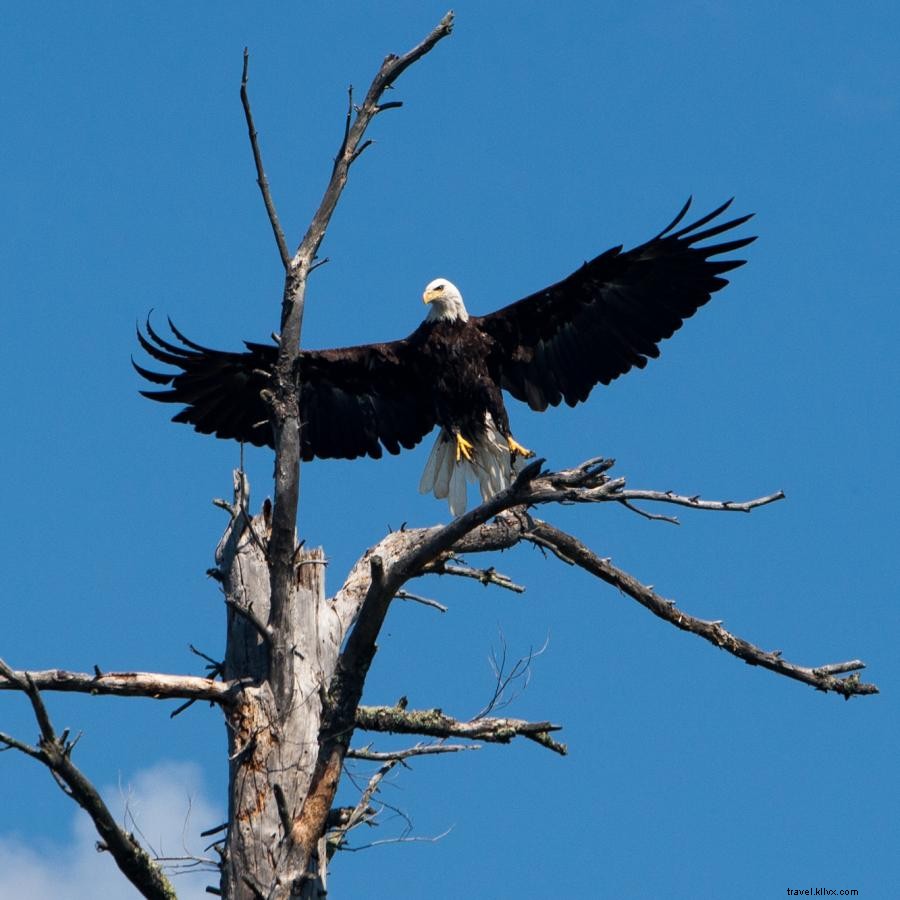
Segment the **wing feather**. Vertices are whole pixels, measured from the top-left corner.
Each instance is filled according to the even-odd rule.
[[[365,455],[379,459],[384,449],[393,454],[416,445],[436,424],[428,380],[415,376],[418,345],[415,332],[408,340],[320,351],[302,351],[297,365],[302,421],[301,436],[303,458],[354,458]],[[182,405],[172,420],[192,425],[197,431],[262,446],[272,446],[272,432],[268,426],[269,410],[260,393],[270,386],[279,348],[246,341],[247,352],[227,352],[210,349],[187,338],[170,320],[169,325],[178,345],[162,337],[147,321],[144,333],[138,328],[138,341],[146,353],[158,362],[174,368],[175,372],[156,372],[132,362],[137,372],[146,380],[165,389],[141,391],[144,396],[157,401]]]
[[[710,297],[728,283],[722,275],[744,264],[745,260],[720,258],[752,243],[754,236],[698,246],[701,242],[729,232],[751,219],[750,215],[711,224],[731,205],[731,200],[688,225],[680,227],[691,205],[690,198],[670,224],[651,240],[624,253],[621,245],[607,250],[562,281],[475,321],[494,341],[490,364],[503,389],[538,411],[565,401],[569,406],[585,400],[596,383],[608,384],[619,376],[659,355],[658,343],[674,334]]]

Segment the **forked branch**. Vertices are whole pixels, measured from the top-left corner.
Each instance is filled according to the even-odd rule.
[[[525,468],[511,487],[445,526],[390,534],[370,553],[382,559],[382,583],[395,592],[408,578],[440,569],[440,563],[447,555],[507,549],[524,540],[550,551],[566,563],[578,565],[617,588],[676,627],[694,633],[740,659],[823,690],[847,696],[877,693],[877,686],[861,682],[857,672],[865,666],[857,660],[814,667],[801,666],[784,660],[779,651],[766,651],[724,629],[720,622],[708,622],[688,615],[629,574],[606,561],[570,535],[530,516],[527,508],[541,504],[617,502],[637,500],[674,504],[710,511],[747,512],[783,499],[782,491],[748,501],[713,501],[667,492],[627,490],[625,480],[607,475],[613,461],[596,457],[570,470],[543,473],[540,460]],[[335,609],[347,624],[358,618],[346,650],[362,655],[364,648],[374,649],[374,638],[391,597],[368,579],[359,564],[335,599]],[[362,641],[354,642],[360,623],[364,624]]]
[[[329,841],[335,849],[340,849],[344,842],[349,831],[363,822],[372,820],[376,813],[370,804],[381,782],[401,760],[396,758],[385,761],[379,769],[371,777],[357,804],[337,830],[329,836]]]
[[[143,896],[152,900],[176,900],[176,893],[160,868],[140,846],[134,837],[120,828],[94,786],[70,759],[77,740],[68,740],[68,730],[57,736],[37,686],[26,673],[23,678],[0,659],[0,675],[10,685],[25,693],[30,701],[41,733],[37,746],[28,745],[0,732],[0,743],[11,749],[15,749],[42,763],[48,769],[63,792],[77,802],[90,816],[101,839],[100,848],[111,853],[118,867]]]
[[[399,106],[400,102],[381,103],[381,98],[385,90],[389,89],[405,70],[428,53],[440,41],[451,33],[453,25],[453,13],[449,11],[426,38],[402,56],[387,55],[373,80],[361,105],[353,109],[356,115],[350,116],[348,109],[348,123],[341,146],[335,160],[332,176],[321,203],[291,263],[292,268],[311,264],[318,250],[348,176],[350,167],[368,145],[363,146],[363,137],[373,118],[381,112]]]

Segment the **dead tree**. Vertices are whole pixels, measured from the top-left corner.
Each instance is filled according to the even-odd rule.
[[[96,790],[71,760],[75,741],[55,731],[41,693],[60,691],[172,699],[209,701],[221,707],[227,726],[230,770],[228,823],[221,829],[221,880],[210,892],[235,900],[324,897],[328,863],[352,829],[376,816],[372,801],[380,781],[400,760],[419,755],[452,752],[476,746],[467,742],[507,743],[521,736],[562,755],[566,747],[553,736],[561,727],[549,720],[533,722],[484,714],[471,721],[459,721],[436,709],[412,710],[404,705],[369,707],[360,702],[382,624],[394,598],[426,600],[404,589],[411,579],[434,574],[478,578],[482,583],[517,588],[494,568],[473,568],[460,558],[530,542],[569,566],[579,566],[676,627],[692,633],[748,663],[845,697],[878,692],[859,678],[860,660],[809,667],[794,664],[727,631],[721,623],[692,617],[575,538],[535,515],[538,509],[562,503],[617,503],[652,518],[672,519],[637,507],[637,503],[667,504],[701,510],[745,513],[783,498],[782,492],[740,503],[628,488],[623,479],[610,476],[612,461],[597,458],[565,471],[546,472],[540,459],[524,468],[509,488],[448,524],[389,533],[361,555],[334,596],[326,597],[322,550],[305,550],[297,541],[301,412],[292,373],[299,351],[307,279],[318,264],[316,256],[352,165],[371,143],[365,132],[377,114],[402,104],[381,99],[402,73],[451,33],[452,17],[449,13],[421,43],[402,56],[387,56],[358,107],[350,96],[344,132],[322,202],[295,253],[289,251],[264,171],[247,92],[248,58],[245,51],[241,93],[259,185],[285,273],[276,374],[267,394],[276,446],[274,502],[252,514],[246,476],[236,471],[232,501],[218,501],[229,513],[229,524],[217,548],[213,576],[221,583],[227,614],[227,637],[224,661],[211,661],[209,677],[131,672],[14,671],[0,660],[0,689],[20,691],[30,700],[41,734],[36,746],[0,732],[0,742],[45,764],[61,788],[86,810],[121,871],[147,899],[176,897],[162,867],[114,819]],[[335,808],[335,795],[348,757],[382,762],[353,808]],[[351,745],[357,731],[403,733],[432,739],[395,752]]]

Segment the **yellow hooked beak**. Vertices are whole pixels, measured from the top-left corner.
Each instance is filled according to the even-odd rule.
[[[433,289],[423,292],[423,303],[427,305],[442,295],[442,290]]]

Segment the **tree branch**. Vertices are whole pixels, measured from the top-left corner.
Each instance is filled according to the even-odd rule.
[[[496,514],[523,502],[534,490],[532,483],[539,474],[542,461],[538,460],[525,468],[508,488],[443,527],[391,533],[357,563],[333,606],[339,617],[355,613],[355,624],[341,654],[328,690],[322,730],[336,741],[331,750],[342,757],[348,746],[353,727],[355,711],[361,697],[363,685],[376,648],[375,643],[392,599],[408,580],[422,573],[424,567],[451,549],[455,542]]]
[[[57,736],[35,682],[26,674],[21,676],[0,659],[0,677],[28,696],[41,732],[38,747],[31,747],[0,733],[0,741],[13,749],[17,749],[45,765],[64,792],[78,803],[90,816],[102,841],[102,848],[110,852],[119,868],[140,893],[149,900],[176,900],[176,893],[160,868],[140,846],[134,837],[120,828],[96,789],[71,760],[71,754],[76,741],[69,741],[67,731]]]
[[[491,518],[514,508],[550,503],[619,501],[625,486],[624,478],[611,479],[606,474],[614,461],[596,457],[575,468],[556,472],[542,472],[543,460],[536,460],[524,468],[508,488],[444,526],[391,533],[357,563],[335,600],[334,608],[346,626],[356,618],[329,689],[326,727],[332,735],[342,734],[348,742],[355,708],[361,696],[363,683],[375,652],[375,643],[391,601],[407,580],[420,574],[448,553],[462,552],[468,536]],[[523,526],[508,532],[505,520],[501,540],[514,543],[522,538]],[[522,515],[511,520],[527,527],[528,516]]]
[[[347,758],[369,761],[383,762],[388,761],[402,761],[414,757],[429,755],[436,755],[482,749],[479,744],[423,744],[419,743],[412,747],[397,751],[374,751],[370,749],[371,745],[363,748],[350,748],[347,753]]]
[[[633,490],[629,489],[620,491],[618,499],[630,501],[640,500],[676,504],[700,510],[717,511],[730,511],[748,513],[755,509],[786,498],[783,491],[778,491],[766,496],[746,501],[715,501],[703,500],[697,495],[688,497],[669,491]]]
[[[769,653],[725,630],[719,622],[707,622],[691,617],[623,571],[595,554],[573,537],[527,514],[527,507],[546,503],[590,503],[638,500],[675,504],[708,511],[747,512],[784,498],[782,491],[748,501],[712,501],[666,492],[627,490],[624,479],[607,477],[612,461],[596,457],[574,468],[557,472],[539,472],[541,460],[525,468],[511,487],[445,526],[391,533],[368,553],[378,553],[384,562],[384,581],[394,592],[410,577],[437,568],[447,555],[507,549],[524,539],[549,551],[568,564],[578,565],[613,585],[680,629],[694,633],[747,662],[819,688],[846,696],[878,692],[876,686],[861,682],[856,671],[864,666],[857,660],[818,667],[803,667],[783,660],[779,652]],[[366,626],[366,643],[373,652],[374,640],[390,599],[367,579],[362,567],[358,563],[336,596],[334,607],[347,628],[356,614],[358,620],[346,648],[350,649],[358,627],[371,612],[379,624]],[[845,678],[834,677],[847,672],[855,673]]]
[[[284,268],[288,271],[291,264],[291,259],[284,234],[279,220],[263,165],[257,134],[254,123],[247,89],[248,79],[249,53],[245,46],[243,53],[243,66],[240,93],[242,105],[245,115],[251,147],[257,174],[257,182],[260,189],[267,213],[275,238],[281,260]]]
[[[396,593],[395,598],[401,600],[415,602],[436,609],[442,613],[447,613],[448,607],[435,600],[412,593],[405,590],[401,590]]]
[[[492,584],[515,593],[524,593],[527,588],[514,582],[506,575],[497,571],[493,566],[482,569],[470,566],[459,560],[457,564],[452,563],[446,558],[441,558],[425,565],[422,569],[422,574],[447,575],[474,579],[487,586]]]
[[[644,585],[632,576],[615,566],[607,559],[602,559],[574,537],[545,522],[536,519],[531,533],[523,536],[528,540],[535,535],[543,547],[549,545],[557,550],[560,556],[619,589],[659,617],[680,629],[694,634],[752,665],[757,665],[779,674],[802,682],[825,692],[834,692],[846,697],[878,693],[877,685],[862,683],[857,672],[866,666],[858,660],[815,667],[803,667],[783,659],[780,651],[765,651],[726,630],[721,622],[700,620],[681,611],[674,602],[659,596],[651,587]],[[838,678],[834,676],[852,671],[848,678]]]
[[[533,722],[512,718],[483,718],[462,722],[446,715],[440,709],[420,710],[410,710],[397,707],[381,707],[359,706],[356,715],[356,727],[369,731],[412,734],[444,738],[454,737],[481,740],[491,743],[508,743],[518,736],[524,737],[563,755],[567,752],[566,745],[549,738],[550,732],[559,731],[562,726],[547,722]]]
[[[518,658],[511,668],[507,669],[507,646],[501,630],[500,636],[501,642],[501,651],[499,659],[492,648],[490,659],[495,678],[495,686],[491,697],[487,704],[478,712],[475,718],[480,719],[489,715],[496,710],[509,706],[517,696],[507,697],[507,692],[511,686],[517,682],[522,682],[522,691],[527,687],[530,681],[532,663],[534,659],[542,655],[549,645],[549,635],[542,647],[536,651],[530,648],[528,655]]]
[[[641,500],[676,504],[696,509],[718,511],[732,511],[749,513],[754,509],[785,498],[784,491],[779,491],[767,496],[743,502],[725,501],[704,501],[697,495],[689,497],[678,495],[670,491],[665,492],[642,490],[622,490],[618,498],[623,506],[648,519],[664,521],[678,525],[680,521],[675,517],[651,513],[633,505],[632,501]]]
[[[386,560],[384,586],[397,592],[408,579],[430,571],[438,571],[447,555],[471,552],[474,545],[483,550],[478,541],[472,542],[467,537],[478,531],[481,536],[496,532],[489,549],[502,549],[518,543],[528,520],[527,507],[555,503],[585,503],[618,502],[629,497],[624,478],[610,478],[606,474],[615,461],[602,458],[593,458],[573,468],[556,472],[541,471],[543,460],[536,460],[523,469],[509,487],[446,525],[391,533],[360,560],[335,598],[335,608],[346,630],[355,619],[354,636],[358,630],[362,631],[367,646],[371,647],[392,594],[374,588],[365,567],[370,556],[379,555]],[[751,508],[773,502],[780,495],[774,494],[767,497],[735,504],[731,502],[705,501],[698,508],[710,510],[732,510],[740,506]],[[691,499],[661,491],[656,497],[645,491],[640,493],[643,499],[654,499],[668,503]],[[515,509],[519,510],[485,531],[483,527],[490,519]],[[349,642],[344,657],[352,650]]]
[[[372,817],[370,802],[378,788],[379,784],[400,761],[399,759],[390,759],[384,763],[372,776],[366,788],[363,792],[357,804],[345,821],[328,840],[336,850],[340,848],[349,831],[364,821]]]
[[[115,672],[96,674],[73,672],[57,669],[38,671],[11,671],[11,677],[0,667],[0,690],[25,690],[22,686],[27,679],[31,679],[37,689],[98,695],[135,696],[161,700],[180,699],[207,700],[224,705],[228,703],[235,684],[196,676],[140,672]]]
[[[373,118],[380,112],[398,106],[396,102],[379,105],[381,96],[399,77],[406,69],[423,57],[441,40],[451,33],[453,25],[453,12],[448,12],[441,21],[423,41],[402,56],[387,55],[371,84],[363,102],[355,111],[355,117],[351,123],[348,109],[348,123],[339,153],[336,158],[330,183],[308,230],[291,262],[291,267],[296,268],[303,264],[304,259],[312,260],[318,249],[347,178],[351,164],[362,151],[360,147],[363,136]]]
[[[345,852],[357,852],[376,847],[390,844],[411,843],[436,843],[440,841],[448,835],[452,829],[452,827],[439,834],[431,837],[425,836],[403,836],[378,840],[374,841],[354,847],[343,845],[340,849]]]

